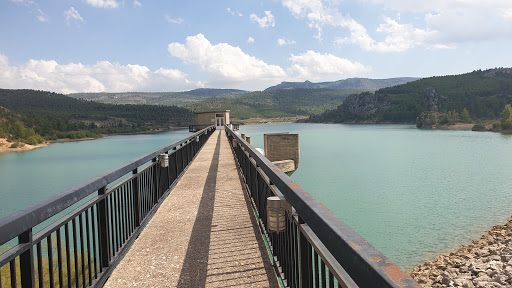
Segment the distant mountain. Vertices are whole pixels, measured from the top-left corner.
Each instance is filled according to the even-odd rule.
[[[171,105],[182,106],[198,102],[204,99],[211,97],[236,98],[249,93],[248,91],[233,89],[214,89],[202,88],[189,91],[181,92],[136,92],[114,93],[101,92],[99,93],[73,93],[68,95],[69,97],[103,103],[110,104],[141,104],[158,105],[173,106]]]
[[[183,95],[188,95],[206,98],[211,97],[237,98],[246,94],[250,92],[249,91],[233,89],[222,89],[202,88],[184,92],[177,92]]]
[[[244,119],[256,117],[264,118],[277,117],[284,117],[302,115],[309,115],[318,114],[329,109],[333,109],[340,105],[348,95],[361,92],[361,90],[338,90],[324,89],[282,89],[278,90],[252,92],[237,98],[224,98],[220,97],[212,98],[208,98],[200,102],[185,107],[197,112],[216,110],[231,110],[231,117],[240,119]]]
[[[407,77],[398,77],[400,78],[379,79],[357,78],[349,78],[345,80],[340,80],[332,82],[326,82],[314,83],[309,81],[301,82],[283,82],[275,86],[271,86],[264,91],[283,89],[294,89],[298,88],[307,89],[320,89],[343,90],[353,90],[370,91],[372,92],[382,88],[400,85],[420,79],[421,78]]]
[[[357,95],[350,95],[338,108],[313,117],[310,121],[317,122],[404,122],[413,123],[424,117],[431,118],[428,122],[441,123],[448,121],[456,122],[461,114],[474,119],[491,119],[499,117],[506,104],[512,103],[512,68],[497,68],[483,71],[479,70],[459,75],[441,76],[426,78],[405,84],[387,88],[380,89],[372,93],[365,92]],[[420,128],[423,123],[417,123]]]

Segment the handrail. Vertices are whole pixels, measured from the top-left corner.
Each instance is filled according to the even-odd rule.
[[[125,175],[140,166],[163,153],[171,150],[207,131],[214,126],[210,126],[184,139],[175,142],[140,157],[75,186],[69,188],[64,191],[38,203],[0,219],[0,245],[2,245],[30,228],[35,226],[41,223],[64,210],[92,193]]]
[[[270,195],[265,191],[274,186],[291,206],[298,217],[298,221],[289,221],[289,226],[295,225],[292,232],[277,241],[287,241],[285,254],[290,254],[289,250],[293,248],[299,256],[292,256],[301,261],[300,269],[293,267],[289,268],[283,267],[283,270],[289,270],[291,274],[300,274],[301,287],[308,287],[307,283],[313,283],[310,276],[305,274],[307,269],[318,269],[318,265],[304,264],[306,258],[312,264],[310,252],[314,249],[315,243],[305,245],[304,241],[310,241],[307,234],[300,234],[300,240],[288,238],[298,238],[297,232],[312,231],[321,244],[335,259],[348,274],[359,287],[420,287],[419,284],[397,266],[332,212],[261,154],[252,146],[240,137],[237,133],[226,127],[226,132],[231,143],[233,139],[237,144],[232,144],[242,175],[256,208],[260,213],[265,214],[266,204],[266,199],[259,199],[265,195]],[[338,275],[339,287],[354,287],[349,284],[342,285],[343,279]],[[287,275],[283,272],[284,276],[288,278],[295,287],[297,280],[289,279],[292,275]],[[260,178],[266,180],[268,188],[263,188]],[[259,215],[263,222],[266,223],[265,215]],[[285,259],[275,259],[284,262],[288,261]],[[306,229],[301,229],[304,224]],[[259,175],[260,171],[265,175]]]
[[[0,219],[0,246],[17,238],[18,242],[0,256],[0,268],[8,267],[11,275],[0,275],[0,286],[10,282],[14,288],[21,279],[21,287],[34,287],[37,280],[40,287],[58,285],[62,287],[66,278],[68,286],[102,286],[116,265],[130,247],[156,210],[175,185],[215,129],[215,126],[210,126],[188,137],[163,147],[64,191],[32,206]],[[37,232],[33,228],[56,215],[60,218]],[[159,154],[167,154],[169,165],[158,161]],[[70,266],[73,261],[74,269]],[[72,207],[71,211],[65,210]]]

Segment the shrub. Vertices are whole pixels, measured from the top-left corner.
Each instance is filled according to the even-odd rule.
[[[25,146],[25,144],[18,141],[14,142],[10,147],[11,148],[20,148]]]
[[[29,137],[25,140],[26,144],[32,145],[36,145],[40,144],[44,142],[44,139],[39,135],[34,135]]]

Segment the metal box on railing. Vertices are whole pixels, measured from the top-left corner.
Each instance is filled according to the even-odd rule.
[[[169,166],[169,161],[168,154],[159,154],[159,160],[161,167],[163,167],[164,168]]]
[[[285,231],[286,219],[286,200],[277,196],[267,197],[267,223],[269,231],[273,232],[277,232],[277,233]]]

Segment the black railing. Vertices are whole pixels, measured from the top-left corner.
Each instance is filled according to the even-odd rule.
[[[189,132],[196,132],[201,130],[204,129],[210,125],[189,125]]]
[[[120,260],[130,247],[161,203],[170,192],[195,156],[216,128],[212,126],[198,132],[191,136],[150,153],[124,165],[67,190],[35,205],[15,213],[0,220],[0,247],[7,251],[0,255],[0,287],[77,287],[102,286]],[[161,154],[168,154],[169,166],[163,168],[157,157]],[[46,224],[49,220],[54,223]]]
[[[226,132],[236,158],[248,194],[259,219],[260,229],[267,239],[277,275],[282,279],[285,286],[291,287],[422,287],[409,276],[403,272],[386,257],[340,219],[333,214],[328,208],[318,201],[233,131],[226,127]],[[267,197],[276,196],[287,200],[288,206],[286,213],[286,228],[284,232],[270,232],[267,228]]]

